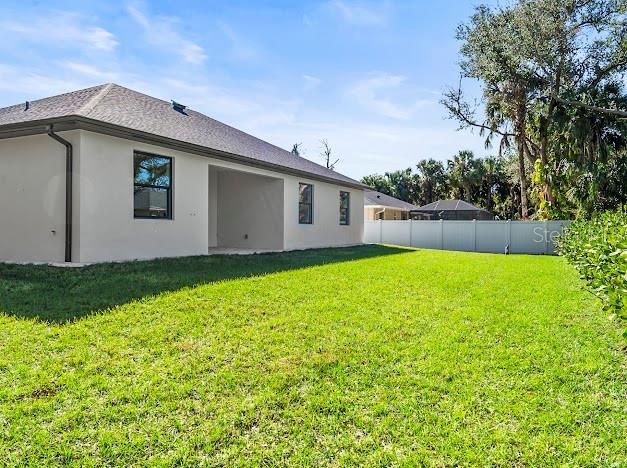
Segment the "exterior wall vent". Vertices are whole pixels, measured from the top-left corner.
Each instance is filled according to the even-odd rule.
[[[186,111],[187,106],[184,105],[173,100],[172,101],[172,108],[176,111],[185,114],[185,109]]]

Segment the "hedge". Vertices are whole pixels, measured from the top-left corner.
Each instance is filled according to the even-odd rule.
[[[599,214],[588,220],[577,220],[568,228],[558,242],[558,251],[580,272],[582,279],[586,280],[592,292],[602,301],[604,310],[613,315],[623,319],[627,319],[627,205],[614,211],[610,211]]]

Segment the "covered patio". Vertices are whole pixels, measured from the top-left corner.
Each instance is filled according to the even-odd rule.
[[[209,225],[208,254],[240,254],[279,251],[284,248],[284,186],[283,179],[216,166],[209,166]]]

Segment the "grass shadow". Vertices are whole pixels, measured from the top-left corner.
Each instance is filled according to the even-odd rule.
[[[200,256],[117,263],[98,264],[82,268],[62,268],[43,265],[28,265],[0,264],[0,311],[19,318],[34,318],[53,323],[64,323],[137,299],[187,287],[230,279],[263,275],[281,271],[299,269],[307,267],[403,253],[408,253],[408,249],[377,245],[366,245],[354,247],[322,249],[240,256],[231,255]]]

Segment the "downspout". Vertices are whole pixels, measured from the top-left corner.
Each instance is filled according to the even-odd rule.
[[[65,262],[72,262],[72,196],[73,160],[73,148],[71,143],[58,135],[54,133],[52,124],[48,128],[48,136],[49,136],[66,147],[66,161],[65,184]]]

